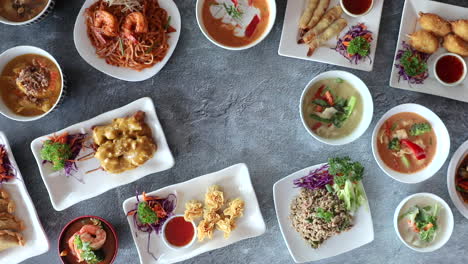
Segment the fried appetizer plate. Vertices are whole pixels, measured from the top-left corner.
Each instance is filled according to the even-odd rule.
[[[158,235],[152,232],[150,238],[150,244],[149,251],[153,253],[157,260],[154,259],[148,252],[148,237],[147,233],[140,232],[135,228],[134,221],[132,216],[127,216],[127,218],[136,247],[139,253],[140,263],[144,264],[155,263],[160,264],[165,263],[165,264],[183,261],[209,251],[224,247],[245,239],[260,236],[266,231],[266,226],[260,210],[256,195],[252,185],[248,169],[245,164],[237,164],[219,171],[198,177],[185,182],[165,187],[156,191],[146,194],[150,196],[166,197],[170,194],[175,194],[177,197],[177,204],[174,215],[184,214],[185,205],[188,201],[193,200],[204,201],[205,194],[208,188],[213,185],[219,185],[222,189],[225,200],[231,200],[239,197],[245,202],[244,215],[236,220],[236,228],[232,230],[229,238],[225,239],[222,232],[216,229],[213,235],[213,239],[206,239],[202,242],[196,241],[191,247],[177,250],[173,250],[165,246],[162,238],[162,234]],[[135,208],[137,201],[135,196],[124,201],[123,206],[124,214]],[[140,195],[140,202],[142,198]]]
[[[374,0],[373,6],[369,13],[360,17],[352,17],[344,13],[340,16],[347,20],[347,25],[336,37],[334,36],[325,43],[315,50],[312,56],[307,56],[309,46],[306,44],[297,44],[300,37],[299,22],[309,0],[288,0],[287,4],[278,54],[283,56],[336,65],[366,71],[372,71],[375,58],[380,23],[383,5],[384,0]],[[337,37],[343,37],[348,30],[359,23],[364,23],[372,33],[373,40],[370,49],[370,57],[357,63],[351,62],[334,49],[338,41]],[[340,5],[340,0],[331,0],[327,10]]]
[[[373,223],[368,201],[364,202],[354,214],[353,227],[349,230],[328,238],[319,248],[315,249],[303,239],[299,233],[293,227],[290,218],[289,219],[291,203],[296,196],[300,194],[300,189],[294,186],[293,181],[306,175],[310,172],[321,167],[326,164],[318,164],[298,171],[276,182],[273,187],[273,192],[275,208],[277,217],[282,235],[292,258],[296,263],[300,263],[319,260],[335,256],[355,249],[371,242],[374,240],[374,234]]]
[[[166,55],[163,60],[157,63],[152,67],[139,71],[127,68],[114,66],[106,63],[105,59],[99,57],[96,53],[95,48],[92,44],[88,36],[87,30],[85,13],[86,9],[96,2],[98,0],[86,0],[79,12],[76,19],[73,34],[74,42],[77,50],[81,57],[89,64],[96,69],[108,75],[121,80],[135,82],[147,80],[157,74],[166,64],[174,51],[179,39],[181,30],[181,17],[178,9],[174,1],[159,0],[158,2],[161,8],[165,9],[170,17],[170,24],[176,31],[169,34],[168,44],[169,48]]]
[[[23,236],[25,243],[23,247],[19,245],[0,252],[0,263],[9,263],[13,264],[18,263],[35,256],[41,255],[49,250],[49,241],[45,233],[40,221],[33,203],[24,184],[23,178],[12,153],[12,150],[4,133],[0,131],[0,144],[4,145],[7,152],[10,163],[15,169],[15,178],[3,183],[2,184],[0,189],[4,189],[9,195],[9,199],[13,201],[15,205],[15,210],[13,214],[15,217],[23,222],[25,229],[20,232]],[[5,242],[0,239],[0,244]]]
[[[403,49],[402,41],[409,42],[408,35],[422,28],[418,22],[419,12],[436,14],[441,17],[449,21],[453,21],[461,19],[468,19],[468,8],[433,1],[421,0],[406,0],[403,10],[395,56],[399,50]],[[391,87],[418,92],[435,95],[461,101],[468,102],[468,79],[457,85],[452,87],[448,87],[441,84],[435,77],[434,67],[436,60],[439,56],[447,51],[441,44],[438,50],[430,56],[427,62],[429,77],[424,80],[423,84],[410,84],[402,77],[399,81],[399,69],[393,66],[399,62],[395,59],[392,68],[390,83]],[[464,57],[465,62],[468,63],[468,58]]]
[[[35,139],[31,144],[31,148],[38,165],[40,173],[48,191],[54,210],[61,211],[81,201],[92,198],[119,186],[131,183],[148,175],[170,169],[175,163],[156,113],[152,99],[146,97],[140,99],[120,108],[104,113],[89,120],[73,125],[61,130]],[[98,170],[87,174],[86,172],[100,167],[99,161],[95,158],[90,159],[77,162],[77,171],[74,172],[71,177],[66,176],[64,170],[54,171],[49,163],[44,164],[41,154],[43,142],[53,135],[59,135],[65,132],[69,134],[86,133],[90,138],[92,135],[92,127],[102,125],[107,125],[111,123],[113,119],[132,116],[138,111],[142,111],[146,113],[145,122],[151,129],[153,139],[157,146],[157,149],[153,157],[137,168],[118,174],[111,174],[102,170]],[[83,148],[78,156],[83,156],[92,151]]]

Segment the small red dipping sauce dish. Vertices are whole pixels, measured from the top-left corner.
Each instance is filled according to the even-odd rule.
[[[454,86],[459,84],[464,81],[467,73],[467,67],[465,62],[463,58],[456,54],[451,53],[443,54],[436,59],[434,68],[435,76],[438,81],[444,85],[449,86]]]
[[[190,247],[194,242],[196,238],[196,227],[193,221],[189,222],[185,221],[184,217],[181,215],[177,215],[170,218],[164,223],[163,228],[163,240],[167,247],[171,248],[176,250]]]
[[[340,0],[340,3],[342,8],[346,14],[353,17],[357,17],[362,16],[368,13],[372,9],[374,0]]]

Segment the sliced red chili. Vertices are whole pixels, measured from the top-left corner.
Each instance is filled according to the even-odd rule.
[[[322,125],[322,123],[321,122],[317,122],[312,128],[313,132],[314,131],[321,127]]]
[[[236,8],[238,5],[238,0],[231,0],[233,3]]]
[[[245,34],[247,37],[251,37],[255,31],[260,21],[260,17],[257,15],[255,15],[252,20],[249,24],[246,29]]]
[[[417,160],[421,160],[426,158],[426,154],[423,148],[407,139],[403,139],[399,142],[402,144],[407,146],[413,153]]]
[[[325,85],[322,85],[322,87],[321,85],[315,94],[313,99],[316,99],[321,98],[323,91],[325,87]]]

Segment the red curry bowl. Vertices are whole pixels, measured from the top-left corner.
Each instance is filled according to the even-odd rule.
[[[89,215],[85,215],[76,218],[67,223],[60,233],[57,246],[58,251],[58,255],[60,259],[63,264],[68,264],[70,263],[66,262],[65,258],[60,256],[61,250],[61,241],[64,239],[69,239],[64,237],[69,227],[74,223],[80,220],[90,218],[94,218],[99,220],[107,227],[111,234],[107,232],[108,237],[110,235],[114,238],[115,243],[114,244],[114,251],[112,254],[112,258],[109,263],[110,264],[114,262],[118,252],[118,237],[116,232],[114,228],[109,222],[102,218],[97,216]]]

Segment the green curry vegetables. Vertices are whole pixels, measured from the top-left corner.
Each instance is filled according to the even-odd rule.
[[[357,99],[355,96],[351,96],[348,98],[341,97],[335,94],[329,86],[321,86],[316,93],[312,101],[312,104],[315,105],[315,113],[310,114],[310,117],[322,123],[329,124],[333,124],[336,128],[341,128],[351,115],[356,107]],[[343,79],[338,78],[334,81],[338,84],[343,83]]]
[[[421,241],[423,244],[427,244],[433,241],[435,237],[438,230],[438,218],[440,210],[440,207],[437,203],[432,206],[427,206],[423,207],[416,205],[412,207],[405,213],[399,217],[399,221],[405,220],[412,232],[417,233],[419,240],[413,241],[409,241],[413,244],[417,246],[421,246]]]

